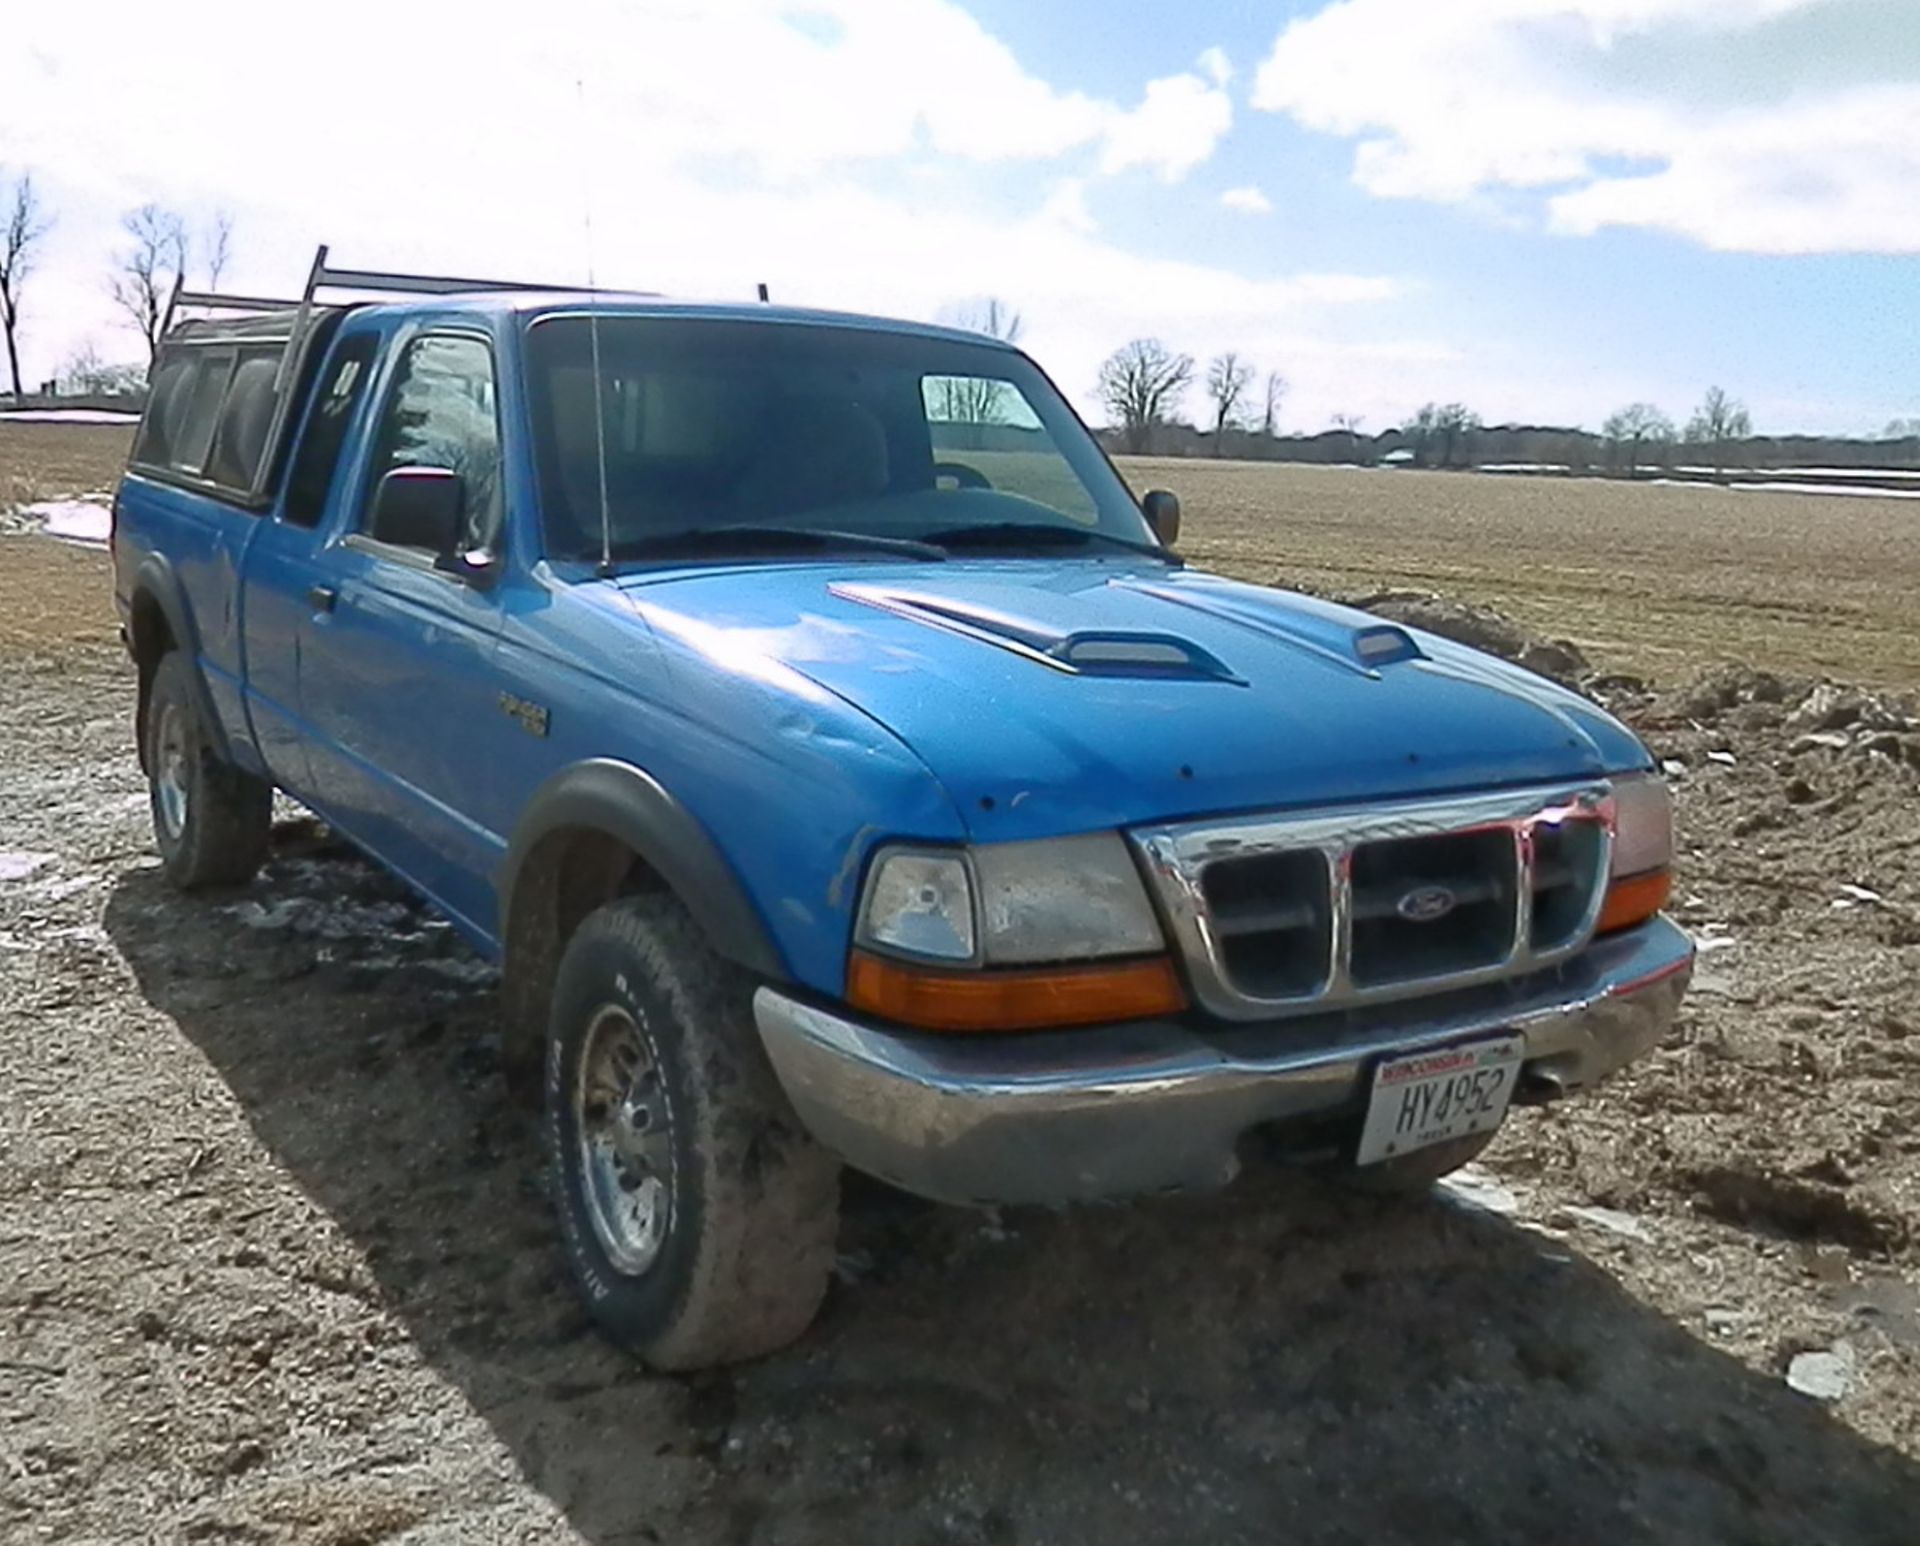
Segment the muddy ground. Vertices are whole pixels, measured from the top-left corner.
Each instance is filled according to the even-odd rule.
[[[1058,1213],[937,1210],[851,1187],[837,1284],[813,1333],[761,1364],[692,1379],[651,1376],[597,1339],[574,1304],[550,1232],[538,1146],[494,1068],[491,977],[383,878],[289,811],[266,874],[244,891],[184,901],[159,882],[130,738],[131,680],[111,641],[100,555],[0,536],[0,851],[46,856],[0,887],[0,1541],[789,1543],[1212,1542],[1913,1542],[1920,1537],[1920,744],[1909,706],[1754,673],[1596,684],[1671,761],[1686,837],[1678,913],[1711,948],[1676,1034],[1640,1067],[1577,1104],[1518,1113],[1465,1186],[1410,1205],[1354,1200],[1259,1165],[1226,1193]]]

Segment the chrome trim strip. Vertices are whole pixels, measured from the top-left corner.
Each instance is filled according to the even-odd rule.
[[[1350,967],[1352,946],[1353,914],[1352,854],[1350,850],[1333,847],[1324,850],[1330,879],[1331,935],[1331,958],[1324,998],[1343,999],[1353,992]],[[1204,905],[1204,891],[1199,887],[1197,874],[1194,892]]]
[[[1526,824],[1515,828],[1516,883],[1515,920],[1512,954],[1517,957],[1527,952],[1532,935],[1534,888],[1536,873],[1536,848],[1533,824]],[[1604,891],[1604,870],[1597,878],[1596,891]]]
[[[1169,934],[1184,958],[1196,999],[1209,1011],[1231,1021],[1260,1020],[1421,996],[1523,974],[1568,958],[1589,943],[1604,901],[1616,817],[1612,786],[1602,779],[1542,787],[1234,820],[1210,820],[1135,828],[1127,834],[1143,864]],[[1512,947],[1502,960],[1484,967],[1363,986],[1354,984],[1351,971],[1353,925],[1352,866],[1354,850],[1363,843],[1496,829],[1513,834],[1518,892]],[[1324,984],[1304,994],[1276,996],[1249,993],[1234,984],[1225,967],[1222,939],[1213,922],[1203,886],[1205,870],[1218,861],[1318,848],[1328,864],[1332,913],[1332,958]],[[1560,946],[1538,952],[1530,948],[1535,828],[1571,819],[1595,821],[1601,832],[1595,882],[1580,924]]]

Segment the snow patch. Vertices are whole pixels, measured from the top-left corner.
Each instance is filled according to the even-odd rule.
[[[137,412],[99,409],[69,408],[65,409],[23,409],[0,412],[0,421],[16,422],[130,425],[138,424],[140,416]]]
[[[110,538],[112,519],[110,508],[93,500],[78,499],[41,502],[23,507],[19,513],[48,536],[85,546],[105,546]]]
[[[31,851],[0,851],[0,882],[20,881],[27,878],[56,857],[51,853]]]
[[[1920,499],[1920,489],[1882,488],[1864,484],[1849,484],[1783,481],[1762,482],[1733,482],[1728,486],[1737,491],[1784,492],[1814,495],[1839,495],[1913,500]]]
[[[1920,480],[1920,469],[1878,468],[1835,468],[1801,467],[1760,470],[1755,468],[1750,475],[1771,478],[1811,478],[1835,481],[1849,481],[1867,479],[1887,479]]]

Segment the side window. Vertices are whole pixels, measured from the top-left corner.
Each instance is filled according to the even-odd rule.
[[[198,361],[198,352],[175,348],[165,352],[153,377],[148,403],[131,460],[137,465],[164,467],[170,463],[172,443],[178,432],[181,415],[192,392],[192,383]]]
[[[462,544],[469,550],[491,549],[499,532],[502,505],[500,482],[501,463],[492,354],[487,341],[467,335],[427,335],[410,344],[384,408],[376,442],[367,503],[384,474],[401,467],[445,468],[462,475],[466,489],[467,530]]]
[[[273,417],[275,398],[273,389],[283,352],[280,346],[257,346],[242,349],[228,386],[206,475],[221,487],[242,492],[250,491]]]
[[[237,355],[233,348],[201,348],[197,370],[192,379],[191,390],[181,411],[178,429],[172,440],[169,464],[176,471],[194,476],[205,474],[222,404]]]
[[[304,433],[294,459],[282,508],[286,521],[311,528],[323,515],[347,434],[370,377],[379,338],[369,333],[346,339],[337,350],[316,390]]]

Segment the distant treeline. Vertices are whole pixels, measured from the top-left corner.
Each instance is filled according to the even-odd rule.
[[[1493,465],[1529,465],[1545,470],[1562,467],[1572,473],[1654,474],[1677,467],[1777,469],[1795,467],[1920,468],[1920,434],[1886,440],[1801,435],[1751,436],[1711,444],[1677,440],[1628,444],[1581,429],[1517,425],[1478,426],[1464,431],[1447,447],[1397,428],[1371,434],[1333,429],[1308,436],[1263,433],[1230,428],[1219,434],[1176,422],[1150,425],[1145,454],[1372,466],[1401,464],[1469,469]],[[1126,450],[1123,432],[1111,429],[1097,432],[1104,446],[1115,454]]]

